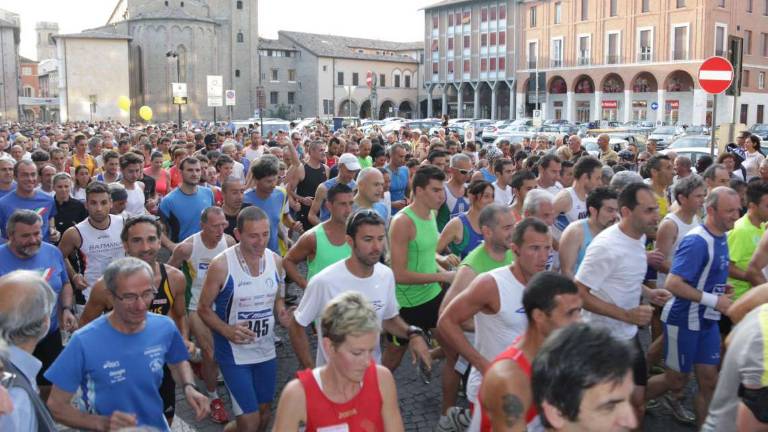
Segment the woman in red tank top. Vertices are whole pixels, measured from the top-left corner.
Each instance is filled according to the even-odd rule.
[[[321,430],[331,432],[402,432],[404,428],[398,405],[394,379],[388,369],[374,363],[373,356],[379,337],[379,322],[370,304],[358,292],[346,292],[333,299],[324,309],[321,320],[322,345],[328,361],[327,365],[298,372],[296,378],[286,385],[279,400],[274,431],[297,431],[303,425],[306,432]]]

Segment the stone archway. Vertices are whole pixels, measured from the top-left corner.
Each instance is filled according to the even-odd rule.
[[[462,106],[457,108],[463,108],[458,110],[457,117],[461,117],[472,118],[476,116],[474,115],[475,111],[474,100],[475,90],[470,83],[464,83],[460,85],[461,98],[461,102]]]
[[[370,118],[371,116],[371,104],[369,99],[367,99],[360,104],[359,116],[362,119]]]
[[[687,71],[681,70],[676,70],[667,75],[664,81],[664,86],[665,94],[663,110],[663,121],[669,125],[675,125],[690,117],[694,101],[693,100],[694,81],[691,75]]]
[[[351,104],[349,99],[344,99],[340,104],[337,112],[337,116],[342,117],[352,117],[356,115],[359,111],[359,107],[357,103],[353,100],[351,100]]]
[[[381,120],[388,117],[395,117],[394,109],[395,105],[391,100],[386,100],[381,103],[379,110],[379,119]]]
[[[567,91],[568,89],[566,81],[559,75],[555,75],[550,79],[547,87],[548,93],[548,112],[544,113],[546,119],[561,120],[566,119],[567,115]]]
[[[630,119],[634,121],[656,121],[656,115],[652,107],[657,103],[658,97],[657,91],[658,89],[658,83],[656,78],[651,72],[643,71],[634,76],[630,83],[630,87],[632,91],[631,102],[632,106],[630,107],[631,111]]]
[[[398,112],[398,116],[403,117],[407,119],[409,119],[413,118],[413,107],[410,101],[407,100],[400,102]]]
[[[575,79],[572,87],[574,92],[574,106],[575,120],[581,123],[593,121],[593,117],[597,115],[597,107],[595,107],[594,95],[595,89],[595,83],[591,77],[587,75],[580,75]]]

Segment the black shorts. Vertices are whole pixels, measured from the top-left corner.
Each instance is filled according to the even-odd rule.
[[[175,404],[176,400],[175,393],[175,387],[176,385],[170,370],[167,365],[163,367],[163,378],[159,388],[159,392],[163,401],[163,408],[164,416],[172,418],[175,414]]]
[[[645,355],[640,342],[638,333],[633,339],[631,343],[635,346],[635,358],[633,364],[633,380],[635,385],[644,387],[647,385],[648,375],[647,365]]]
[[[47,335],[38,343],[32,355],[42,362],[42,366],[36,378],[37,384],[39,386],[50,386],[51,382],[44,377],[43,375],[56,359],[63,350],[61,331],[58,329]]]
[[[406,308],[402,307],[399,311],[400,317],[409,325],[417,326],[426,331],[436,328],[437,324],[440,306],[446,291],[442,290],[437,296],[431,300],[418,306]],[[399,344],[403,346],[407,346],[409,340],[391,336]]]
[[[727,315],[722,314],[720,319],[719,322],[719,329],[721,336],[725,337],[730,333],[733,326],[733,324],[729,317],[725,316]]]

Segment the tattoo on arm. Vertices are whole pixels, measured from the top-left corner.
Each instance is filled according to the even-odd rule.
[[[521,419],[523,412],[523,404],[517,396],[512,394],[505,394],[502,398],[502,408],[505,418],[506,427],[513,427]]]

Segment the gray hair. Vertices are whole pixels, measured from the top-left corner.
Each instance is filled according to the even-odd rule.
[[[72,178],[70,174],[65,172],[61,172],[56,174],[52,177],[52,185],[54,185],[59,181],[64,179],[72,181]]]
[[[637,173],[633,171],[621,171],[614,174],[610,182],[610,187],[619,193],[626,187],[631,184],[638,183],[643,183],[643,178]]]
[[[737,192],[729,187],[724,186],[720,186],[713,189],[707,196],[705,202],[705,208],[707,209],[712,208],[716,210],[718,207],[719,200],[721,195],[736,195],[738,198],[738,192]]]
[[[254,222],[268,219],[267,214],[260,208],[256,206],[250,206],[245,208],[240,211],[237,217],[237,227],[238,231],[242,231],[246,222],[252,221]]]
[[[711,165],[706,169],[702,175],[702,177],[706,180],[714,181],[716,176],[716,173],[718,169],[726,170],[727,172],[727,168],[724,166],[726,165],[716,163]]]
[[[224,210],[220,207],[216,206],[211,206],[204,209],[201,213],[201,223],[207,223],[209,218],[211,214],[224,214]]]
[[[332,299],[325,307],[321,316],[321,326],[324,337],[329,339],[335,347],[342,344],[348,335],[356,335],[380,331],[380,324],[375,312],[370,304],[363,295],[355,291],[348,291]]]
[[[548,192],[542,189],[531,189],[526,196],[523,205],[523,214],[534,217],[538,215],[541,204],[545,202],[552,203],[553,201],[553,196]]]
[[[673,185],[672,192],[674,199],[680,204],[680,200],[677,198],[681,195],[688,197],[698,188],[705,187],[704,181],[697,175],[690,175],[690,176],[679,180]]]
[[[692,166],[692,162],[690,158],[686,156],[677,156],[674,161],[679,161],[680,165],[687,168],[691,168]]]
[[[450,162],[450,167],[454,167],[456,166],[458,162],[467,162],[471,163],[472,162],[471,158],[467,155],[463,153],[456,153],[451,157]]]
[[[112,262],[108,265],[103,274],[103,278],[105,286],[112,294],[116,294],[118,287],[118,278],[125,276],[129,276],[140,271],[145,271],[152,279],[154,276],[154,271],[145,261],[132,257],[123,257]]]
[[[23,209],[16,209],[12,214],[8,220],[6,224],[6,231],[9,235],[15,232],[16,224],[21,223],[25,225],[33,225],[37,223],[42,223],[42,218],[35,212],[31,210]]]
[[[25,270],[17,270],[0,277],[0,286],[13,283],[22,284],[34,287],[34,292],[30,293],[19,300],[14,306],[0,315],[0,334],[2,338],[15,345],[23,343],[31,340],[37,342],[44,338],[48,332],[50,324],[49,319],[56,301],[56,296],[46,281],[36,272]]]
[[[479,224],[481,229],[486,226],[492,229],[496,227],[498,223],[497,215],[503,212],[510,211],[508,206],[493,202],[489,205],[484,207],[481,211],[479,215]]]
[[[602,182],[605,184],[610,184],[610,183],[612,179],[615,174],[612,167],[606,165],[602,167]]]

